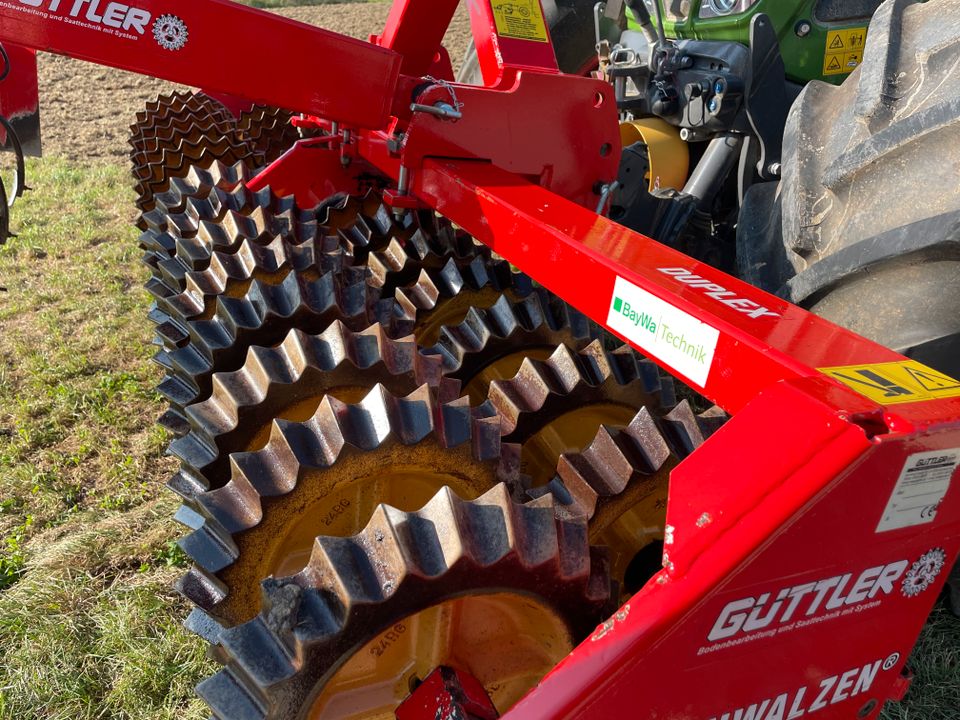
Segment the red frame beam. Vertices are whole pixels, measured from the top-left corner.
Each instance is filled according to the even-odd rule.
[[[817,368],[864,363],[894,362],[902,356],[609,220],[488,163],[445,160],[427,160],[415,189],[418,196],[597,322],[607,326],[616,278],[622,278],[720,332],[714,362],[706,383],[696,381],[677,367],[661,360],[664,366],[732,413],[778,381],[819,375]],[[662,270],[684,269],[723,291],[693,287]],[[755,317],[764,308],[770,313]]]
[[[396,52],[403,57],[401,71],[406,75],[418,77],[429,74],[434,66],[439,60],[438,55],[442,50],[443,39],[459,4],[459,0],[433,0],[429,4],[415,0],[397,0],[392,6],[386,25],[385,33],[379,38],[379,44]]]
[[[137,0],[135,8],[109,15],[111,4],[101,0],[12,0],[0,6],[0,42],[12,42],[41,51],[48,51],[208,90],[324,117],[364,128],[383,128],[387,123],[400,72],[401,56],[387,49],[226,0]],[[154,27],[161,16],[175,16],[187,30],[186,44],[178,50],[165,49],[154,38]]]

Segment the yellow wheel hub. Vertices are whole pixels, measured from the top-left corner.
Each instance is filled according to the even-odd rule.
[[[504,713],[528,691],[573,648],[573,642],[565,625],[549,607],[529,597],[512,593],[471,595],[441,603],[396,623],[346,660],[308,706],[305,719],[313,720],[393,720],[395,709],[419,682],[441,665],[451,666],[470,674],[482,684],[499,712]]]
[[[610,550],[611,575],[621,583],[621,590],[628,595],[636,590],[626,580],[631,562],[645,548],[652,543],[663,540],[669,484],[669,469],[665,469],[650,478],[647,482],[633,483],[616,501],[605,508],[591,522],[590,543],[607,546]]]

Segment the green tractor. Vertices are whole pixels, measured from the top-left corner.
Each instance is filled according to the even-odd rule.
[[[544,0],[560,66],[564,72],[599,73],[616,86],[624,146],[619,182],[605,194],[604,212],[620,222],[953,376],[960,375],[960,78],[955,68],[960,54],[960,0],[921,3],[910,0],[636,0]],[[480,82],[474,58],[469,53],[460,80]]]
[[[767,16],[777,37],[788,80],[800,84],[820,80],[839,85],[862,61],[870,19],[881,4],[880,0],[784,2],[780,0],[686,0],[663,3],[665,35],[669,38],[733,42],[745,45],[750,44],[750,28],[754,17],[763,13]],[[631,12],[629,18],[629,29],[642,32],[642,27]],[[656,8],[653,0],[643,3],[648,13],[656,18]]]

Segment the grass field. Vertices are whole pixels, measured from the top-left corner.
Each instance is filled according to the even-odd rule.
[[[132,198],[125,169],[107,166],[82,168],[57,159],[31,163],[29,178],[36,189],[17,206],[16,225],[21,236],[0,249],[0,480],[0,717],[26,719],[125,718],[205,718],[201,704],[192,698],[193,686],[206,671],[203,644],[179,628],[187,607],[169,587],[184,563],[173,541],[180,532],[170,519],[177,503],[162,486],[172,466],[163,454],[167,438],[153,423],[160,407],[153,390],[158,374],[150,362],[150,337],[133,219]]]
[[[178,503],[161,487],[174,466],[163,454],[167,438],[153,423],[162,406],[152,389],[160,374],[151,364],[150,329],[133,219],[133,200],[125,168],[110,166],[83,167],[55,158],[30,162],[29,184],[37,189],[14,208],[17,237],[0,252],[0,719],[74,720],[92,718],[201,718],[206,716],[191,688],[213,668],[205,661],[203,643],[180,629],[188,608],[169,587],[185,564],[173,541],[181,532],[170,519]],[[906,704],[887,710],[885,718],[905,720],[956,720],[960,706],[960,622],[938,609],[914,660],[918,678]]]

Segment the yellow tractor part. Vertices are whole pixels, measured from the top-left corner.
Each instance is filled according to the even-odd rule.
[[[620,131],[622,146],[626,148],[638,142],[642,142],[647,146],[649,162],[649,188],[651,192],[658,189],[671,188],[679,191],[683,189],[689,174],[689,151],[687,143],[681,139],[679,129],[658,118],[647,118],[620,123]]]

